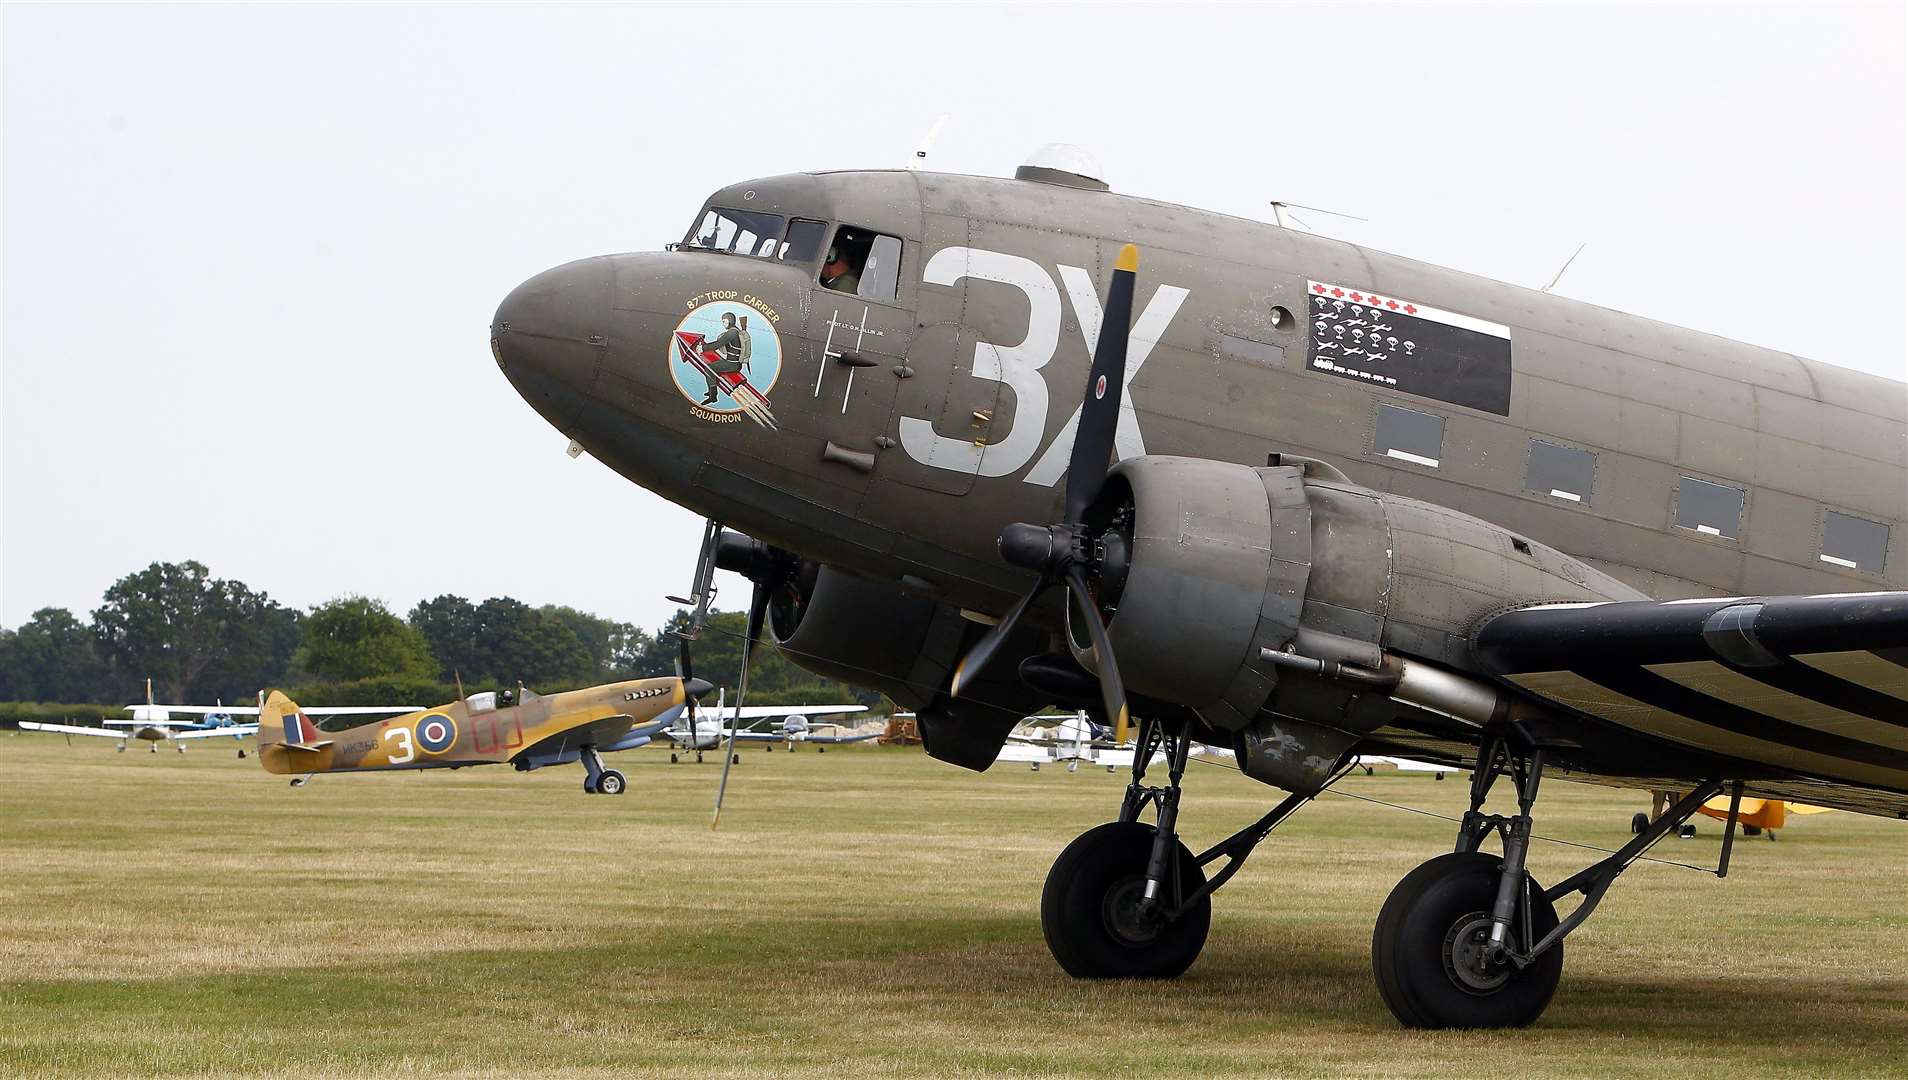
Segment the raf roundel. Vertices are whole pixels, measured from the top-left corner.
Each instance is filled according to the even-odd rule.
[[[416,738],[419,745],[425,752],[432,754],[441,754],[449,750],[457,741],[457,731],[454,721],[449,717],[439,714],[430,714],[418,721],[416,727]]]

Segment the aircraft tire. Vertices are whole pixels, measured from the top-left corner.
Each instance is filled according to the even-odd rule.
[[[626,789],[626,779],[623,774],[616,770],[604,770],[597,779],[596,793],[611,795],[622,795]]]
[[[1041,903],[1042,930],[1054,958],[1067,973],[1077,978],[1174,978],[1185,972],[1200,954],[1209,932],[1211,913],[1210,895],[1202,897],[1177,919],[1139,920],[1133,904],[1140,896],[1156,829],[1140,822],[1112,822],[1095,827],[1075,839],[1057,858],[1046,880]],[[1206,878],[1183,843],[1178,844],[1176,863],[1183,895],[1203,887]]]
[[[1460,952],[1487,931],[1503,860],[1498,856],[1474,851],[1444,854],[1417,867],[1401,881],[1384,903],[1373,932],[1373,969],[1381,996],[1398,1021],[1410,1028],[1503,1028],[1528,1026],[1545,1011],[1560,980],[1564,956],[1561,940],[1523,970],[1507,962],[1481,975],[1460,963]],[[1559,924],[1555,910],[1534,880],[1529,880],[1531,933],[1539,940]],[[1521,918],[1513,920],[1512,943],[1521,946]]]
[[[1638,812],[1633,815],[1630,825],[1630,831],[1634,834],[1640,835],[1650,824],[1650,819],[1648,815],[1642,812]]]
[[[679,754],[671,752],[669,760],[671,764],[675,764],[679,762]]]

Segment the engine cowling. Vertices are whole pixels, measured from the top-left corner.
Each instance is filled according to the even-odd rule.
[[[950,700],[945,692],[954,666],[986,628],[964,618],[950,605],[833,567],[809,563],[797,569],[788,594],[770,603],[769,633],[791,662],[811,672],[882,692],[898,704],[915,711],[925,748],[933,757],[979,771],[992,764],[1009,731],[1021,718],[1046,704],[1042,696],[1021,682],[1015,672],[1019,659],[1043,650],[1044,636],[1030,630],[1016,636],[1007,649],[1010,660],[978,678],[959,700]]]
[[[1124,681],[1131,692],[1191,708],[1211,729],[1237,733],[1242,765],[1256,776],[1297,791],[1322,782],[1338,759],[1361,737],[1409,706],[1374,707],[1371,692],[1299,678],[1261,655],[1264,648],[1378,670],[1391,658],[1411,658],[1460,673],[1475,671],[1469,644],[1476,626],[1505,609],[1536,603],[1636,599],[1640,593],[1575,559],[1479,519],[1434,504],[1360,487],[1330,467],[1311,462],[1258,468],[1203,459],[1152,456],[1128,459],[1115,466],[1096,512],[1112,523],[1104,537],[1096,587]],[[1094,654],[1070,611],[1067,636],[1076,660],[1092,669]]]

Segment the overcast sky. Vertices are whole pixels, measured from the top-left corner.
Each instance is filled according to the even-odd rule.
[[[1368,224],[1307,215],[1329,235],[1535,287],[1587,240],[1557,293],[1901,379],[1904,375],[1904,19],[1900,3],[1841,8],[1432,6],[844,7],[701,4],[670,7],[6,6],[0,14],[4,101],[0,171],[0,624],[17,625],[42,605],[90,611],[111,581],[152,561],[194,558],[298,607],[358,591],[407,608],[441,592],[564,603],[654,627],[687,584],[700,522],[586,458],[578,460],[496,371],[485,333],[497,302],[521,279],[566,259],[678,240],[706,192],[744,178],[800,170],[901,165],[937,114],[948,113],[930,167],[1003,176],[1043,142],[1076,142],[1097,154],[1114,189],[1262,219],[1272,197],[1358,213]]]

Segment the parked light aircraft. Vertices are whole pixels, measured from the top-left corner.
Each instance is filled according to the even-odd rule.
[[[119,739],[118,752],[125,752],[129,740],[136,739],[149,743],[149,751],[156,754],[159,742],[171,740],[180,753],[185,753],[187,741],[230,736],[236,742],[257,732],[257,723],[239,723],[233,716],[257,714],[256,707],[158,704],[153,701],[152,682],[146,681],[146,704],[125,706],[128,719],[105,719],[105,728],[33,722],[21,722],[21,729],[54,733]],[[313,710],[314,715],[346,713],[391,713],[407,708],[344,707]],[[175,718],[174,714],[183,714],[186,718]]]
[[[884,693],[915,713],[929,754],[973,770],[991,765],[1018,719],[1047,705],[1091,709],[1119,734],[1137,716],[1140,748],[1117,820],[1075,839],[1051,868],[1040,908],[1045,939],[1062,968],[1078,977],[1176,977],[1196,960],[1209,930],[1211,899],[1267,834],[1366,753],[1471,767],[1470,804],[1452,850],[1409,873],[1378,912],[1372,959],[1381,997],[1411,1027],[1527,1025],[1546,1009],[1562,974],[1563,944],[1639,854],[1721,792],[1908,817],[1908,396],[1902,384],[1279,227],[1116,194],[1074,158],[1054,154],[1001,179],[907,171],[805,173],[746,181],[716,191],[669,250],[588,258],[535,275],[502,301],[489,334],[494,360],[522,397],[566,437],[629,479],[711,519],[697,566],[737,569],[755,584],[750,618],[796,665]],[[1543,777],[1689,792],[1617,853],[1546,889],[1529,878],[1525,858]],[[1195,858],[1176,836],[1183,767],[1194,742],[1233,748],[1243,773],[1290,793],[1262,819]],[[1863,285],[1783,267],[1770,301],[1838,305]],[[1515,813],[1486,814],[1486,796],[1501,775],[1518,789]],[[822,273],[830,246],[856,273]]]
[[[585,769],[584,791],[618,796],[627,789],[623,773],[603,767],[599,754],[643,747],[670,726],[711,686],[700,680],[667,677],[627,681],[542,696],[526,689],[477,693],[439,707],[334,731],[321,729],[309,718],[318,711],[301,708],[277,690],[264,696],[259,725],[259,759],[268,773],[301,774],[294,787],[318,772],[406,770],[509,763],[520,771],[579,761]]]
[[[1743,798],[1736,810],[1736,819],[1746,836],[1767,835],[1771,841],[1775,840],[1777,831],[1786,825],[1788,815],[1807,816],[1829,812],[1832,808],[1771,799]],[[1649,813],[1637,812],[1631,820],[1631,831],[1638,834],[1678,798],[1677,792],[1652,792],[1652,807]],[[1730,820],[1730,799],[1718,797],[1707,801],[1696,811],[1701,815],[1726,822]],[[1688,838],[1696,835],[1695,825],[1686,822],[1678,827],[1678,837]]]
[[[680,749],[695,751],[699,762],[703,752],[716,749],[732,736],[737,742],[762,743],[772,750],[775,743],[788,742],[792,750],[794,741],[860,741],[861,737],[811,736],[807,716],[846,714],[866,711],[867,706],[856,704],[845,705],[730,707],[716,709],[719,718],[697,719],[692,723],[685,717],[660,733]],[[783,723],[774,729],[760,729],[744,725],[746,721],[757,721],[782,716]],[[671,753],[671,763],[678,761],[679,754]]]

